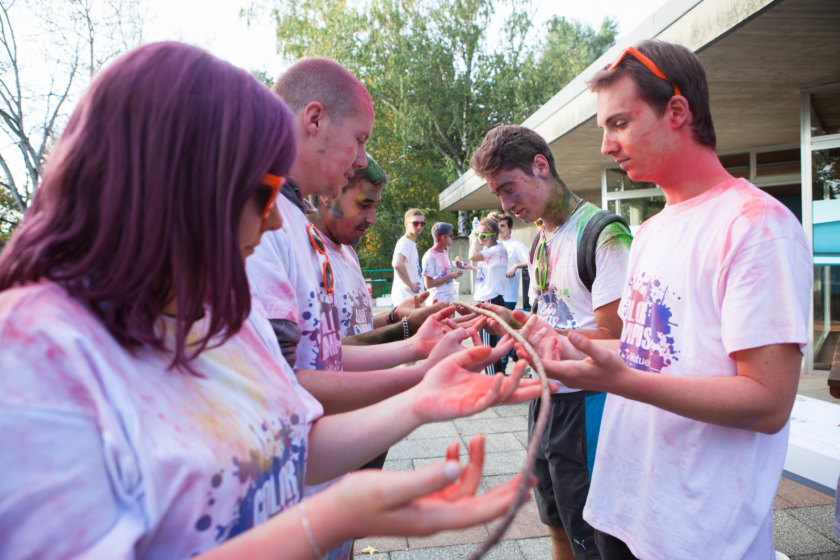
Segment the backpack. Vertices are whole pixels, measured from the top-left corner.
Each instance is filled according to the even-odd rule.
[[[603,230],[611,223],[618,222],[624,225],[630,231],[629,226],[624,218],[607,210],[599,210],[589,220],[578,242],[577,261],[579,278],[590,293],[596,277],[596,252],[598,239]],[[539,231],[533,240],[530,250],[530,257],[529,264],[533,263],[540,236]]]

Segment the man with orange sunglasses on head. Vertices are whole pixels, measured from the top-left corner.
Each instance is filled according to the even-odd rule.
[[[619,341],[597,341],[574,335],[560,336],[531,318],[522,333],[538,346],[548,375],[573,388],[608,392],[593,477],[584,517],[596,530],[596,541],[604,559],[774,559],[772,506],[787,451],[789,417],[795,397],[807,331],[812,275],[810,252],[800,223],[780,202],[743,179],[733,178],[722,166],[715,152],[716,143],[705,71],[695,54],[682,46],[660,42],[646,42],[627,50],[611,65],[596,73],[588,85],[597,95],[597,123],[603,130],[602,154],[612,156],[633,181],[659,184],[665,194],[666,208],[639,227],[630,251],[627,281],[618,311],[625,324]]]

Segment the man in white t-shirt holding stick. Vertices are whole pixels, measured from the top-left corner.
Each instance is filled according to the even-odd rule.
[[[632,244],[627,281],[619,309],[625,325],[620,341],[596,341],[571,333],[563,338],[532,317],[522,332],[539,346],[548,375],[571,387],[608,392],[594,472],[584,517],[596,530],[596,541],[604,559],[681,559],[714,558],[770,560],[774,558],[772,505],[785,461],[789,422],[806,342],[812,274],[810,251],[800,223],[779,201],[742,179],[734,179],[717,158],[705,71],[696,56],[682,46],[659,42],[646,42],[624,51],[615,63],[595,74],[588,85],[597,95],[597,124],[604,130],[602,153],[613,157],[633,181],[655,183],[664,190],[667,207],[640,227]]]
[[[405,224],[406,234],[398,240],[394,250],[392,263],[395,273],[392,288],[392,301],[394,305],[405,300],[419,295],[422,291],[420,260],[416,244],[416,240],[427,225],[423,213],[418,209],[410,209],[405,214]]]
[[[435,243],[424,255],[422,259],[423,279],[426,288],[430,293],[430,299],[440,302],[449,302],[454,301],[454,280],[458,278],[463,274],[463,270],[459,269],[453,270],[446,248],[452,245],[454,233],[454,229],[451,224],[444,222],[439,222],[434,224],[431,231]]]

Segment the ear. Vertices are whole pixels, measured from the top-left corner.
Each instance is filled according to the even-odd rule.
[[[537,154],[534,158],[534,160],[532,168],[534,176],[544,180],[550,173],[550,167],[548,162],[546,158],[541,154]]]
[[[673,130],[677,130],[681,127],[686,126],[690,127],[693,123],[693,115],[689,108],[688,100],[682,96],[675,95],[670,99],[666,108],[666,115]]]
[[[324,122],[327,118],[326,112],[322,104],[316,101],[312,101],[306,105],[302,111],[303,121],[303,126],[310,136],[316,136],[323,128]]]

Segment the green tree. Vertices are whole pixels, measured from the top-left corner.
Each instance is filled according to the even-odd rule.
[[[358,253],[364,268],[390,268],[392,247],[403,231],[403,213],[414,206],[423,209],[428,222],[443,221],[458,225],[455,212],[438,212],[438,194],[469,168],[469,159],[490,129],[500,124],[520,123],[613,44],[618,26],[607,18],[600,30],[556,17],[547,24],[543,41],[531,22],[532,2],[524,0],[369,0],[353,3],[342,0],[277,0],[272,14],[276,22],[279,51],[291,60],[318,55],[336,60],[353,72],[370,90],[377,115],[376,128],[368,147],[389,175],[390,183],[383,193],[378,224],[370,229]],[[503,7],[507,13],[493,37],[487,36]],[[423,234],[417,245],[422,253],[431,243],[430,234]]]

